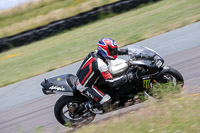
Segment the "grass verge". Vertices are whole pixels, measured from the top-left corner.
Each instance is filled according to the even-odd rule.
[[[116,1],[118,0],[39,0],[35,1],[29,2],[28,3],[20,5],[11,9],[6,10],[0,12],[0,37],[2,37],[16,34],[17,33],[47,24],[53,21],[69,17],[85,11],[91,10],[92,8],[111,3]]]
[[[63,33],[57,35],[22,47],[16,48],[0,54],[0,76],[1,74],[0,86],[4,86],[45,72],[61,67],[80,60],[84,58],[91,51],[96,49],[97,40],[104,37],[108,37],[112,38],[117,41],[119,47],[124,46],[147,38],[172,30],[200,20],[200,0],[164,0],[153,4],[143,5],[142,7],[102,20],[77,28],[73,29],[70,31]],[[64,73],[70,73],[69,71]]]
[[[168,94],[162,99],[155,103],[149,102],[146,107],[139,110],[130,112],[121,116],[117,116],[103,121],[85,126],[75,132],[76,133],[86,133],[84,132],[91,133],[146,133],[196,133],[200,132],[200,118],[199,114],[200,106],[199,99],[200,101],[200,95],[193,96],[186,96],[181,100],[176,100],[182,95],[178,94],[170,94],[172,93]]]

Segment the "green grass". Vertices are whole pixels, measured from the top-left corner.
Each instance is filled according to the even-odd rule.
[[[48,38],[44,40],[40,41],[18,48],[16,48],[0,54],[0,86],[4,86],[45,72],[64,66],[77,61],[81,60],[86,57],[89,52],[96,49],[97,42],[100,38],[107,37],[113,38],[117,43],[120,47],[157,35],[186,25],[200,20],[200,0],[164,0],[153,4],[144,5],[141,7],[109,18],[103,19],[93,23],[77,28],[71,30],[61,34]],[[12,55],[16,53],[16,56]],[[69,71],[64,73],[70,73]]]
[[[121,116],[116,116],[107,120],[102,121],[94,124],[91,124],[80,129],[75,132],[76,133],[86,133],[84,132],[91,133],[199,133],[200,131],[200,117],[199,113],[200,107],[200,95],[192,96],[186,96],[181,100],[177,100],[180,95],[168,94],[167,96],[155,103],[150,102],[146,105],[148,106],[137,111],[133,111],[128,113]]]
[[[27,30],[40,26],[47,24],[53,21],[72,16],[78,14],[78,13],[90,10],[95,7],[96,7],[117,1],[118,0],[39,0],[41,1],[37,1],[29,2],[8,10],[0,12],[0,37],[11,35]]]

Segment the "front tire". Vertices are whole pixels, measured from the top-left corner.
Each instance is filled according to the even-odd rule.
[[[184,85],[184,80],[182,74],[177,70],[173,68],[170,68],[169,71],[165,72],[163,75],[163,77],[167,78],[165,77],[168,76],[169,76],[169,79],[170,77],[174,86],[180,85],[180,87],[183,87]],[[167,81],[168,82],[171,80]]]
[[[88,111],[87,112],[80,115],[73,113],[76,111],[83,106],[84,106],[84,102],[86,102],[86,100],[84,98],[80,97],[73,97],[61,96],[57,101],[54,108],[54,112],[55,116],[59,123],[65,126],[72,127],[79,127],[85,124],[87,124],[93,121],[96,115]]]
[[[180,72],[173,68],[168,68],[170,69],[164,72],[159,76],[152,80],[151,88],[147,89],[147,93],[144,95],[149,96],[150,96],[154,98],[159,99],[163,97],[166,93],[174,91],[172,92],[180,92],[180,88],[182,88],[184,84],[184,80],[182,74]]]

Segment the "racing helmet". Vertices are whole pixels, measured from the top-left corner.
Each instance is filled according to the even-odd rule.
[[[97,45],[97,49],[98,53],[99,54],[105,58],[109,59],[114,60],[117,58],[118,54],[118,49],[117,45],[115,41],[109,38],[104,38],[100,40],[99,41]]]

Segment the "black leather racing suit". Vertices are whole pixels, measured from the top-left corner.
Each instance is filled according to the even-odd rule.
[[[95,51],[90,53],[89,53],[87,57],[85,58],[76,74],[78,78],[77,89],[81,92],[92,98],[97,102],[101,104],[103,104],[109,101],[111,101],[111,97],[107,94],[104,94],[106,93],[101,91],[95,86],[94,85],[95,83],[101,75],[105,81],[111,88],[115,88],[126,83],[128,78],[127,75],[123,75],[119,77],[115,78],[113,78],[113,77],[108,70],[108,65],[106,60],[97,53],[97,51]],[[118,55],[126,55],[128,54],[128,50],[126,49],[121,49],[118,51]]]

